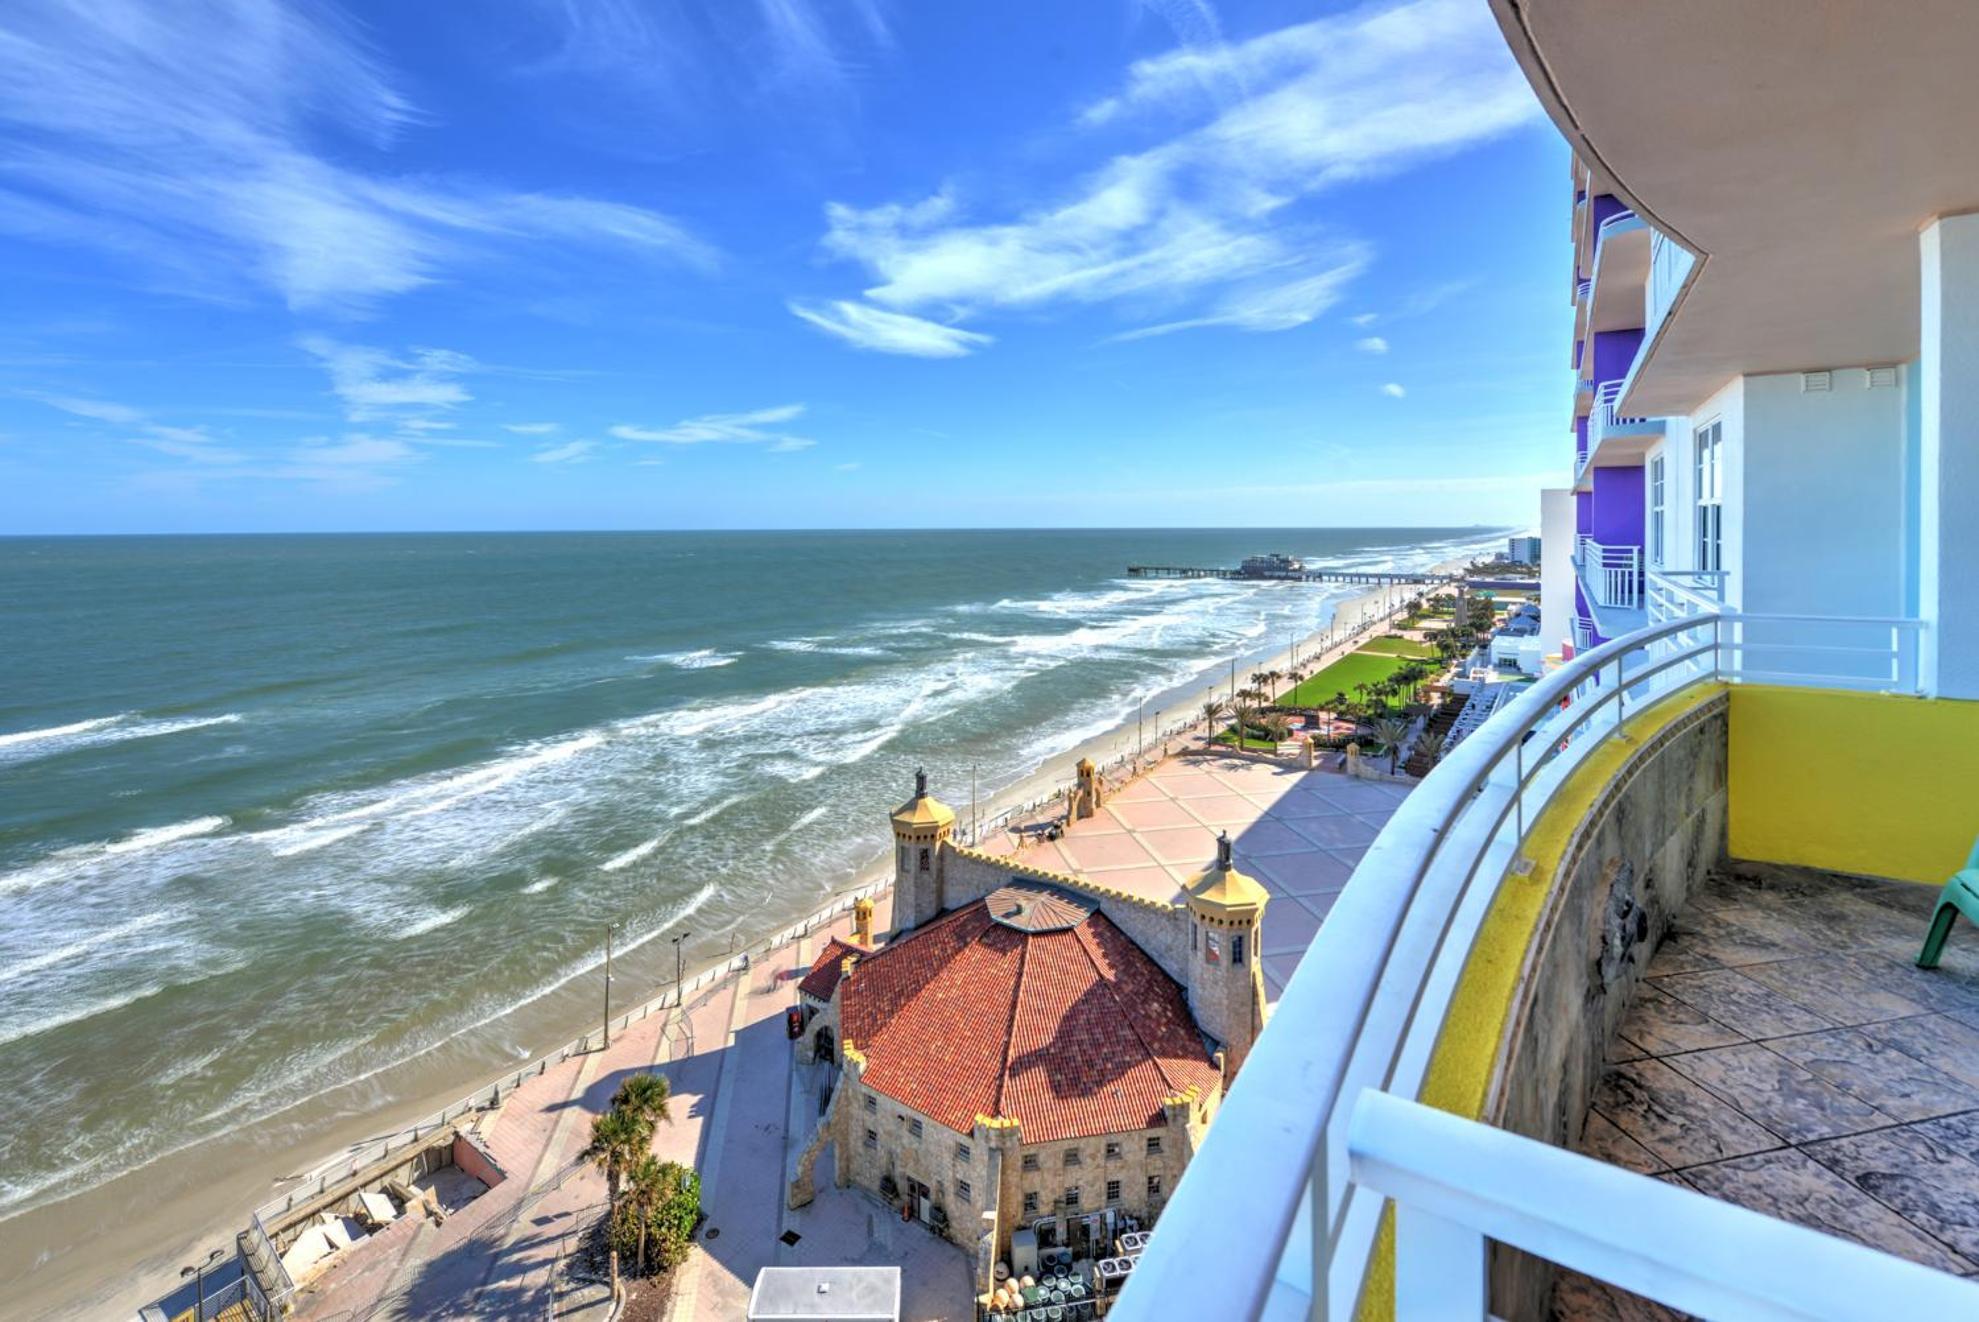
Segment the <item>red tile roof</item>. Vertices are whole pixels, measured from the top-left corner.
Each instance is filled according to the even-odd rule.
[[[1067,928],[1030,933],[999,922],[979,900],[862,959],[839,988],[842,1035],[866,1058],[865,1084],[958,1132],[969,1133],[978,1115],[1015,1117],[1028,1144],[1162,1126],[1162,1099],[1194,1085],[1207,1095],[1220,1080],[1188,1009],[1182,988],[1100,911]]]
[[[843,960],[849,956],[865,957],[871,953],[869,949],[833,936],[799,984],[800,993],[828,1003],[839,984],[843,971]]]

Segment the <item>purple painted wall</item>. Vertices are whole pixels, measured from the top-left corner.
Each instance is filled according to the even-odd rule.
[[[1600,194],[1593,199],[1592,206],[1591,224],[1596,230],[1606,220],[1616,214],[1629,209],[1625,202],[1611,194]]]
[[[1573,353],[1573,367],[1577,376],[1577,380],[1583,364],[1585,345],[1585,340],[1577,338],[1574,342]]]
[[[1619,380],[1626,376],[1643,338],[1643,329],[1595,332],[1592,356],[1592,370],[1583,376],[1599,385],[1606,382]]]
[[[1644,540],[1644,469],[1639,465],[1631,467],[1603,467],[1592,470],[1593,488],[1591,495],[1591,536],[1604,545],[1642,547]]]
[[[1591,492],[1575,492],[1576,512],[1576,534],[1591,534],[1593,524],[1592,512],[1593,506],[1593,498]]]
[[[1576,448],[1576,461],[1585,456],[1588,443],[1588,417],[1576,417],[1574,425]]]

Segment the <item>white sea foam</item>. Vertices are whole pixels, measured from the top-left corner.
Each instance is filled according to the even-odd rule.
[[[174,915],[165,911],[153,911],[58,948],[0,968],[0,985],[67,962],[146,930],[170,919]]]
[[[538,894],[555,886],[561,881],[559,877],[552,875],[543,877],[522,888],[520,894]]]
[[[106,844],[102,847],[106,854],[119,855],[150,849],[199,836],[209,835],[226,827],[229,823],[228,817],[215,815],[138,832],[122,840]]]
[[[6,1044],[100,1016],[156,994],[165,989],[165,983],[148,983],[133,991],[80,1004],[65,1001],[64,1008],[33,1020],[9,1022],[0,1018],[0,1045]]]
[[[428,933],[451,924],[470,912],[472,906],[463,905],[448,909],[432,911],[405,927],[392,933],[392,940],[403,940]]]
[[[644,859],[663,847],[672,834],[672,830],[666,830],[614,856],[600,865],[600,870],[606,872],[620,871]]]
[[[358,822],[322,831],[294,836],[292,843],[270,846],[271,851],[276,858],[291,858],[312,852],[369,830],[374,824],[370,822]],[[281,836],[284,832],[268,832],[262,834],[270,836]],[[286,828],[291,834],[295,828]]]
[[[132,713],[121,714],[36,730],[0,735],[0,762],[23,761],[98,746],[161,736],[239,722],[243,717],[232,713],[206,717],[136,719]]]
[[[0,734],[0,751],[55,740],[66,739],[110,726],[126,719],[129,713],[86,720],[65,725],[41,729]]]
[[[705,824],[723,812],[751,796],[747,794],[737,794],[725,798],[685,820],[682,825],[689,827],[696,827]]]
[[[695,670],[725,667],[739,660],[739,654],[723,652],[708,647],[689,651],[631,656],[626,659],[641,663],[665,663],[684,670]]]
[[[764,847],[767,849],[776,847],[796,834],[804,828],[824,817],[832,810],[832,805],[820,804],[802,814],[787,827],[766,841]]]

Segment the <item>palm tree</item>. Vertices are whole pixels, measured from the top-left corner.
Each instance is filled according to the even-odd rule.
[[[638,1224],[637,1274],[645,1275],[646,1250],[649,1225],[654,1212],[670,1193],[670,1182],[661,1162],[652,1155],[646,1155],[626,1173],[626,1202]]]
[[[1211,698],[1202,704],[1201,709],[1204,722],[1206,740],[1213,738],[1216,733],[1214,727],[1225,711],[1225,704],[1219,699]]]
[[[644,1159],[648,1159],[653,1129],[652,1123],[638,1113],[614,1108],[593,1120],[590,1143],[579,1155],[579,1159],[596,1165],[605,1175],[607,1182],[607,1225],[611,1224],[616,1214],[621,1184],[624,1174]],[[620,1290],[617,1253],[611,1253],[611,1298],[618,1299]]]
[[[1373,737],[1386,746],[1390,760],[1390,775],[1395,774],[1401,751],[1401,742],[1407,737],[1408,727],[1406,722],[1391,716],[1384,716],[1374,721],[1370,727]]]
[[[670,1085],[666,1076],[653,1072],[640,1072],[628,1076],[620,1085],[611,1098],[610,1109],[617,1111],[623,1111],[640,1117],[651,1132],[660,1123],[670,1123]]]
[[[1412,752],[1415,757],[1421,758],[1428,768],[1433,769],[1440,756],[1445,740],[1445,735],[1426,731],[1415,740]]]
[[[608,1205],[615,1208],[625,1173],[648,1153],[653,1131],[651,1123],[633,1112],[613,1109],[593,1120],[590,1143],[579,1155],[580,1159],[595,1164],[607,1179]]]

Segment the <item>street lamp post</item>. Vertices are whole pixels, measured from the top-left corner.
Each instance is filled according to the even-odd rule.
[[[671,938],[676,954],[676,1007],[680,1007],[682,1003],[682,948],[683,942],[691,937],[691,932],[684,931]]]
[[[202,1262],[182,1268],[181,1279],[191,1276],[195,1281],[195,1299],[194,1322],[205,1322],[203,1284],[203,1273],[221,1260],[224,1255],[223,1250],[215,1247]]]
[[[610,995],[612,976],[612,955],[614,934],[622,924],[608,922],[605,926],[605,937],[603,1042],[602,1049],[608,1049],[610,1045]]]

